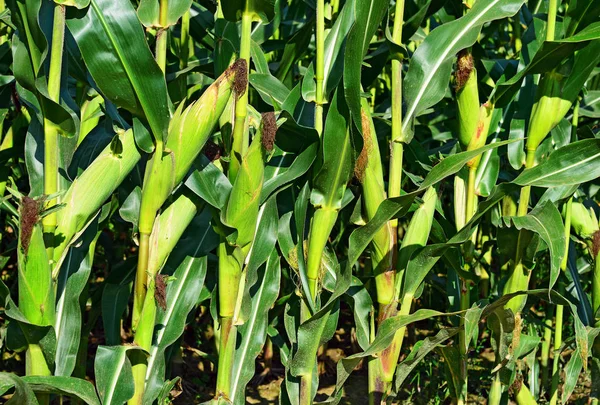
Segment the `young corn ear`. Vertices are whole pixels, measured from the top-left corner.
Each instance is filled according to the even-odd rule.
[[[170,123],[167,140],[163,149],[158,144],[152,159],[148,163],[145,175],[139,224],[140,233],[150,234],[156,214],[177,184],[182,181],[213,131],[227,104],[233,91],[237,96],[240,91],[245,91],[245,84],[247,80],[246,60],[241,59],[237,61],[209,86],[200,98],[185,109],[180,105]]]
[[[236,335],[233,316],[235,312],[242,280],[242,271],[246,257],[250,250],[256,229],[258,219],[260,198],[264,180],[264,170],[265,162],[269,152],[273,150],[277,126],[274,114],[270,112],[262,115],[260,126],[250,146],[241,161],[225,211],[222,215],[223,222],[237,231],[234,240],[222,240],[218,248],[219,264],[218,286],[219,296],[219,321],[221,325],[221,332],[217,381],[217,392],[226,396],[230,396],[231,372],[234,358]]]
[[[556,72],[552,71],[544,75],[538,85],[535,103],[532,110],[529,123],[529,128],[526,145],[527,151],[535,151],[539,145],[556,125],[562,120],[572,105],[573,100],[566,99],[564,98],[562,86],[563,76]]]
[[[398,260],[398,267],[402,272],[396,279],[395,297],[397,302],[401,302],[399,315],[409,315],[415,291],[402,291],[402,281],[409,261],[413,253],[418,249],[426,245],[432,227],[434,214],[438,199],[436,190],[431,186],[423,197],[423,201],[419,208],[414,212],[401,245]],[[404,327],[398,330],[395,335],[392,343],[387,349],[382,352],[381,359],[382,379],[387,383],[392,382],[403,341],[406,328]]]
[[[467,147],[467,151],[472,151],[485,146],[491,122],[494,106],[491,102],[488,101],[479,107],[478,121],[472,136]],[[481,154],[466,163],[469,168],[477,168],[481,159]]]
[[[236,229],[237,233],[235,240],[235,245],[241,248],[245,255],[247,254],[254,236],[258,216],[260,197],[264,179],[264,169],[266,154],[272,150],[277,127],[273,113],[265,113],[262,118],[259,130],[243,158],[233,185],[224,216],[224,223]]]
[[[201,203],[191,191],[184,189],[156,220],[150,239],[150,253],[148,262],[147,281],[147,290],[141,311],[141,316],[134,337],[134,343],[148,352],[151,348],[156,316],[157,308],[166,309],[166,287],[160,272],[170,254],[186,229],[198,211]],[[141,405],[145,388],[145,380],[147,372],[147,360],[145,356],[136,354],[133,359],[133,365],[132,369],[134,377],[135,395],[128,403]]]
[[[356,174],[362,186],[362,199],[367,220],[371,220],[375,215],[381,203],[386,199],[386,195],[380,151],[375,130],[370,112],[370,108],[367,101],[363,97],[361,106],[363,141],[363,148],[355,167],[362,169]],[[372,266],[374,270],[378,304],[386,306],[394,302],[394,282],[396,253],[393,248],[396,239],[390,223],[388,222],[376,233],[371,243],[371,256]]]
[[[72,243],[77,235],[94,216],[102,205],[113,193],[135,166],[141,157],[140,153],[135,143],[132,129],[119,133],[82,174],[75,179],[61,200],[66,206],[57,212],[58,223],[54,239],[58,245],[54,250],[54,263],[58,265],[66,253],[67,246]],[[55,271],[60,267],[55,266]]]
[[[41,212],[43,205],[43,200],[36,200],[30,197],[24,196],[21,200],[19,212],[19,235],[17,252],[18,260],[18,281],[19,309],[30,323],[41,326],[53,326],[55,322],[55,292],[52,277],[52,273],[46,250],[41,223]],[[26,364],[27,375],[50,375],[50,371],[39,346],[35,344],[30,344],[27,349]]]
[[[587,239],[592,238],[595,233],[600,229],[599,224],[593,209],[585,207],[582,203],[577,202],[573,202],[571,206],[571,225],[576,234],[581,237]]]
[[[480,106],[477,79],[477,72],[474,66],[473,58],[470,52],[466,50],[458,54],[457,65],[457,69],[455,73],[455,85],[458,111],[459,133],[459,141],[463,150],[466,150],[470,143],[474,133],[476,132],[479,120],[479,110]]]

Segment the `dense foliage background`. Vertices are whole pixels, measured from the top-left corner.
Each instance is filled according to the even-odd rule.
[[[10,404],[279,403],[283,404],[338,403],[597,403],[600,392],[600,342],[596,342],[600,305],[600,239],[598,181],[600,174],[600,2],[595,0],[139,0],[0,0],[0,320],[0,396]]]

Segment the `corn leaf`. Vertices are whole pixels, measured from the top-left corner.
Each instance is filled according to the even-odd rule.
[[[21,379],[36,393],[55,394],[69,397],[83,401],[87,404],[92,405],[101,405],[93,385],[88,381],[83,379],[65,376],[26,376]]]
[[[23,381],[23,379],[12,373],[0,372],[0,391],[3,394],[11,388],[14,387],[15,389],[14,393],[10,399],[6,403],[6,405],[19,405],[24,404],[33,405],[37,405],[38,401],[31,387]]]
[[[156,321],[155,336],[148,360],[148,368],[146,379],[147,383],[144,398],[144,403],[152,403],[159,393],[163,385],[166,374],[167,359],[165,353],[166,349],[176,341],[183,333],[188,315],[196,304],[206,276],[207,266],[207,257],[198,255],[205,239],[199,238],[195,243],[196,252],[184,259],[173,274],[174,280],[167,285],[166,298],[167,305],[164,311],[159,311]],[[205,227],[210,226],[206,222]]]
[[[99,346],[95,357],[94,368],[96,379],[96,386],[98,393],[103,405],[120,405],[127,401],[133,396],[134,392],[132,366],[127,354],[130,350],[139,351],[139,347],[131,346]]]
[[[159,21],[160,7],[160,1],[154,0],[141,0],[137,9],[137,13],[142,24],[147,27],[155,27],[166,28],[177,23],[177,22],[185,12],[189,10],[192,4],[192,0],[169,0],[167,3],[167,18],[166,25],[162,26]]]
[[[383,18],[388,6],[389,2],[382,0],[359,0],[353,2],[355,19],[346,39],[346,44],[344,54],[344,67],[343,84],[345,97],[354,122],[358,130],[362,132],[361,105],[361,73],[363,60],[367,52],[371,40]]]
[[[67,24],[76,41],[88,69],[98,87],[107,98],[118,106],[126,109],[139,117],[146,119],[155,137],[165,139],[167,135],[169,119],[169,111],[166,85],[163,74],[156,62],[145,40],[144,32],[131,3],[126,0],[92,0],[86,10],[70,14],[67,20]]]
[[[581,141],[575,142],[558,149],[551,154],[548,158],[536,166],[522,172],[513,182],[521,186],[530,185],[538,187],[553,187],[579,184],[594,180],[600,176],[600,140],[594,139],[586,139]]]
[[[406,111],[402,126],[403,136],[407,143],[412,139],[412,130],[415,118],[425,110],[440,101],[444,96],[450,77],[454,57],[459,51],[468,47],[475,43],[483,25],[488,22],[508,17],[517,13],[525,0],[478,0],[465,16],[434,29],[417,49],[411,59],[409,69],[404,81],[404,92]]]
[[[263,271],[259,271],[258,278],[262,280],[256,287],[251,289],[250,316],[238,330],[242,338],[238,343],[232,375],[231,401],[235,404],[244,404],[246,400],[245,391],[246,386],[254,375],[256,358],[260,354],[267,335],[268,315],[269,310],[275,301],[279,293],[279,289],[281,273],[280,260],[276,250],[272,250]]]
[[[56,364],[54,375],[67,377],[72,375],[76,365],[82,333],[82,319],[80,297],[88,282],[94,258],[96,243],[98,237],[97,224],[88,227],[80,239],[81,244],[70,249],[59,274],[57,282],[56,323],[57,345]]]

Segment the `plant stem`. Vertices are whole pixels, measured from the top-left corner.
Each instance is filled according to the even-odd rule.
[[[402,175],[403,155],[403,144],[404,140],[402,130],[402,61],[399,59],[392,59],[392,68],[391,103],[392,115],[391,119],[392,123],[391,146],[388,192],[388,197],[391,198],[400,196],[401,190]],[[392,35],[393,41],[397,44],[401,44],[402,40],[402,33],[404,9],[404,0],[397,0],[395,7],[394,25]],[[398,220],[391,220],[393,233],[397,235],[398,224]]]
[[[181,33],[180,56],[180,66],[181,70],[189,66],[188,65],[190,54],[190,10],[183,14],[181,21]]]
[[[61,83],[63,51],[65,32],[65,7],[62,5],[55,5],[54,10],[54,16],[48,80],[48,95],[52,101],[59,104]],[[59,151],[58,138],[59,134],[57,125],[46,118],[46,111],[44,114],[44,195],[53,195],[59,191],[59,179],[58,175],[59,167]],[[57,223],[57,218],[56,213],[51,213],[42,219],[44,233],[51,239],[47,241],[47,250],[49,257],[53,256],[54,243],[53,236]],[[51,199],[46,202],[46,206],[49,207],[56,204],[57,199]]]
[[[502,394],[502,384],[501,382],[499,373],[496,373],[493,381],[491,386],[488,401],[488,405],[499,405],[501,400]]]
[[[316,38],[316,70],[315,75],[316,83],[315,116],[315,128],[320,136],[323,130],[323,115],[324,93],[323,83],[324,81],[324,29],[324,0],[316,0],[316,30],[315,34]]]
[[[219,346],[219,357],[216,389],[217,395],[221,395],[227,398],[231,397],[231,372],[233,365],[235,349],[236,333],[236,328],[233,321],[234,316],[239,293],[239,287],[241,276],[241,264],[244,260],[239,257],[240,252],[237,248],[230,246],[225,239],[220,244],[218,250],[219,262],[218,281],[219,305],[219,319],[221,330]]]
[[[557,5],[557,0],[549,0],[548,16],[546,36],[546,41],[554,41],[555,37],[555,29],[557,13],[558,3]]]
[[[556,405],[558,398],[558,385],[560,377],[559,367],[560,355],[559,350],[562,343],[563,314],[564,309],[564,305],[557,305],[556,308],[555,333],[554,342],[554,354],[553,363],[552,380],[550,405]]]
[[[159,66],[164,74],[166,71],[167,39],[168,39],[168,29],[167,24],[168,0],[160,0],[159,13],[159,23],[161,27],[158,31],[156,35],[156,51],[155,58]]]
[[[134,300],[132,316],[132,327],[135,332],[138,325],[145,299],[146,293],[147,276],[150,242],[150,233],[141,232],[139,235],[139,246],[137,267],[134,291]]]
[[[517,247],[515,251],[515,257],[513,262],[512,271],[506,284],[504,290],[505,294],[527,289],[529,280],[529,274],[523,266],[522,257],[527,241],[524,232],[519,232]],[[530,197],[531,186],[524,186],[521,190],[517,213],[518,217],[527,215]],[[515,314],[521,311],[521,307],[526,300],[526,297],[515,297],[506,304],[506,308],[512,309]],[[528,148],[525,168],[530,168],[534,166],[535,162],[535,150]]]
[[[229,169],[229,178],[232,182],[236,177],[237,173],[243,157],[248,147],[249,139],[248,131],[246,130],[248,93],[246,86],[246,91],[236,99],[235,108],[235,114],[231,158]],[[252,16],[247,10],[242,14],[241,27],[240,50],[240,58],[245,59],[249,70],[251,39]]]

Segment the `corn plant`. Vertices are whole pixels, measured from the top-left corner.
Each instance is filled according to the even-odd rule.
[[[600,2],[583,0],[218,0],[9,0],[0,2],[0,306],[2,310],[0,392],[3,402],[18,404],[240,404],[261,401],[252,385],[276,384],[279,404],[342,403],[567,404],[581,397],[598,404],[600,377],[600,214],[598,190],[600,170]]]

